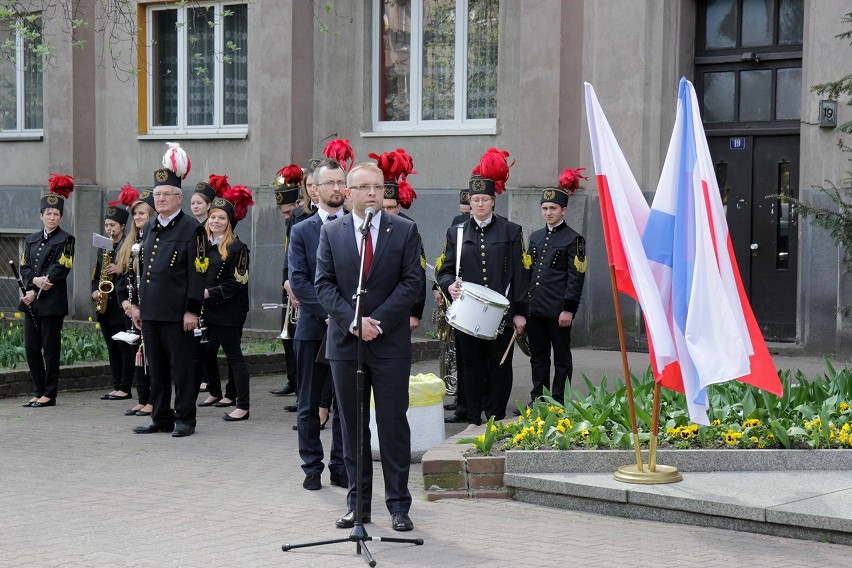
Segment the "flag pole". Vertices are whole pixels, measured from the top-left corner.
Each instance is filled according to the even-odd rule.
[[[654,391],[653,408],[650,443],[649,450],[649,471],[656,472],[657,468],[657,462],[656,464],[657,454],[658,435],[659,425],[660,402],[661,392],[661,382],[656,381]]]
[[[633,392],[629,367],[627,356],[620,302],[618,293],[614,266],[610,264],[610,273],[618,333],[627,393],[628,404],[636,457],[636,471],[643,472],[643,464],[636,417]]]

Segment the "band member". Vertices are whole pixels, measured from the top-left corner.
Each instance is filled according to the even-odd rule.
[[[401,208],[408,210],[413,202],[417,197],[416,193],[407,181],[407,176],[416,173],[413,169],[413,158],[402,148],[389,152],[385,152],[380,155],[368,154],[371,158],[376,159],[378,167],[382,170],[384,177],[384,192],[382,208],[385,213],[400,216],[413,222],[411,218],[401,212]],[[412,307],[409,324],[412,331],[420,325],[425,305],[425,293],[419,295]],[[426,261],[421,239],[421,263],[425,269]]]
[[[456,396],[454,402],[445,406],[445,410],[452,410],[453,414],[445,418],[445,423],[461,423],[467,421],[467,408],[465,390],[463,356],[459,333],[453,332],[456,364]],[[454,217],[450,225],[454,226],[466,222],[470,217],[469,191],[465,189],[459,192],[459,214]],[[444,297],[438,287],[434,285],[433,294],[436,304],[446,309]]]
[[[97,261],[92,273],[91,284],[91,296],[96,308],[96,317],[106,343],[113,382],[113,391],[100,396],[101,400],[124,400],[132,398],[131,391],[134,376],[135,348],[126,342],[113,339],[114,334],[128,330],[129,324],[120,303],[117,280],[121,271],[117,262],[117,255],[125,239],[125,229],[129,215],[128,208],[138,198],[138,191],[129,184],[123,187],[118,200],[108,204],[104,221],[104,233],[112,239],[112,250],[98,250]]]
[[[164,168],[155,171],[155,186],[153,192],[158,216],[145,225],[141,259],[141,275],[138,305],[132,307],[134,323],[141,328],[149,365],[151,379],[152,423],[133,429],[137,433],[172,432],[172,437],[192,436],[196,425],[195,399],[199,388],[192,367],[195,342],[193,331],[197,327],[203,299],[205,276],[209,261],[206,257],[206,234],[198,222],[181,211],[182,194],[181,181],[190,171],[190,159],[177,143],[168,143],[169,149],[163,159]],[[172,381],[175,389],[174,413],[170,405]]]
[[[212,201],[217,197],[217,191],[210,183],[199,182],[196,186],[190,200],[190,209],[193,215],[201,225],[205,224],[209,216],[209,212],[211,208]],[[210,178],[215,178],[212,174]],[[225,177],[225,184],[227,182]]]
[[[249,253],[248,247],[233,233],[236,223],[244,218],[253,202],[253,197],[249,189],[237,184],[222,196],[213,200],[206,228],[208,241],[207,256],[209,260],[206,287],[204,291],[204,321],[206,325],[208,342],[200,344],[205,348],[205,364],[209,381],[208,387],[211,398],[222,399],[219,407],[236,404],[236,409],[222,418],[226,421],[237,421],[248,420],[250,415],[249,371],[241,350],[241,340],[243,328],[248,311]],[[224,399],[222,393],[217,356],[220,344],[223,348],[233,379],[228,381]]]
[[[363,341],[363,415],[369,416],[369,393],[373,392],[384,482],[386,507],[392,516],[392,528],[397,531],[412,530],[413,524],[408,514],[411,503],[408,481],[410,464],[410,431],[406,415],[408,407],[408,386],[411,364],[411,332],[407,324],[412,302],[425,288],[425,275],[420,258],[420,242],[415,224],[398,216],[384,215],[379,208],[383,194],[384,175],[376,165],[367,163],[354,166],[348,174],[346,192],[351,198],[353,212],[322,227],[317,258],[316,288],[319,301],[330,317],[326,355],[330,361],[335,389],[343,420],[344,456],[349,482],[347,500],[348,512],[335,523],[338,528],[351,528],[355,524],[356,494],[356,452],[360,452],[362,467],[362,522],[369,522],[372,496],[372,462],[370,458],[370,433],[367,421],[362,424],[363,447],[357,448],[357,394],[358,324]],[[362,322],[356,321],[354,296],[358,287],[361,243],[364,239],[365,292],[361,298],[363,317]],[[376,210],[363,237],[360,229],[365,221],[367,207]],[[336,178],[323,178],[325,183],[342,181],[338,173]]]
[[[306,173],[295,163],[280,169],[274,183],[277,187],[274,191],[277,206],[285,221],[284,252],[284,259],[282,285],[282,303],[285,307],[282,311],[282,330],[287,326],[289,338],[282,339],[285,355],[285,362],[287,377],[287,383],[282,387],[269,391],[277,396],[285,396],[296,393],[297,368],[293,340],[295,328],[288,319],[286,306],[290,304],[290,314],[298,308],[298,300],[291,294],[288,278],[288,252],[291,230],[294,223],[294,217],[293,213],[296,208],[296,201],[303,188]]]
[[[332,379],[330,365],[316,361],[322,341],[326,334],[328,313],[319,302],[314,284],[320,233],[323,225],[343,216],[344,171],[336,160],[324,160],[317,165],[312,175],[319,189],[320,200],[317,213],[292,228],[289,250],[289,280],[292,291],[300,300],[300,313],[295,332],[295,345],[298,374],[298,406],[297,425],[300,456],[303,462],[302,468],[305,475],[303,487],[309,490],[320,490],[324,455],[320,434],[324,419],[320,417],[319,410],[323,402],[323,395]],[[330,484],[344,487],[350,486],[343,458],[341,428],[339,412],[335,412],[332,422],[332,439],[329,457]],[[331,402],[325,402],[326,414]]]
[[[532,233],[530,237],[529,250],[532,260],[531,282],[527,292],[528,305],[527,336],[530,348],[530,360],[532,381],[531,402],[543,395],[543,389],[547,387],[554,399],[561,402],[564,398],[565,382],[572,379],[571,327],[580,302],[586,269],[585,240],[564,221],[569,198],[578,187],[583,169],[573,170],[566,168],[559,178],[560,188],[545,188],[541,195],[541,214],[547,226]],[[555,366],[552,387],[550,380],[551,346]]]
[[[124,242],[118,251],[117,262],[119,269],[119,276],[116,282],[116,287],[123,311],[128,318],[132,317],[132,300],[138,299],[138,276],[140,275],[138,261],[134,264],[131,252],[134,244],[138,244],[141,250],[143,239],[143,230],[146,223],[156,215],[153,195],[150,190],[145,190],[140,194],[130,207],[130,214],[132,218],[132,223]],[[135,352],[135,360],[134,379],[137,389],[138,403],[125,412],[125,416],[150,416],[153,408],[150,402],[150,378],[144,356],[144,346],[141,342]],[[141,332],[138,328],[134,327],[134,331]]]
[[[24,322],[24,339],[27,362],[34,382],[34,396],[22,406],[36,408],[55,406],[59,380],[61,333],[64,318],[68,313],[67,278],[73,263],[74,237],[59,227],[63,214],[65,201],[74,189],[73,177],[52,173],[49,182],[49,193],[41,197],[40,214],[43,229],[26,237],[20,261],[20,275],[27,293],[22,296],[19,309],[27,312]]]
[[[462,348],[468,424],[482,424],[483,396],[487,394],[485,415],[499,420],[504,419],[513,381],[511,349],[503,366],[499,363],[510,342],[514,330],[521,334],[526,324],[526,293],[529,283],[528,271],[530,259],[525,251],[521,227],[493,213],[496,195],[503,192],[508,177],[507,152],[492,147],[482,158],[469,182],[471,218],[462,224],[450,228],[447,233],[444,251],[438,262],[438,283],[446,295],[453,300],[460,298],[462,281],[478,284],[502,294],[509,299],[510,305],[504,320],[504,328],[495,340],[480,339],[456,330]],[[457,273],[457,243],[461,237],[461,256]]]

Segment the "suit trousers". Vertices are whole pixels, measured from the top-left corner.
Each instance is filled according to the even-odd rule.
[[[112,339],[115,334],[126,330],[126,326],[101,322],[100,326],[107,348],[114,389],[129,393],[133,384],[136,347],[125,342]]]
[[[504,364],[500,366],[500,361],[510,341],[513,333],[511,323],[507,322],[504,331],[494,340],[485,340],[457,331],[462,349],[462,363],[464,367],[464,383],[465,387],[468,424],[482,424],[481,414],[484,410],[486,419],[492,416],[497,420],[505,418],[508,401],[511,395],[513,380],[512,362],[514,350],[510,350]],[[488,406],[483,408],[483,398]]]
[[[297,424],[299,453],[303,463],[302,468],[305,474],[323,472],[324,451],[320,437],[320,425],[318,409],[322,402],[323,394],[332,381],[330,365],[314,362],[322,341],[294,340],[298,372]],[[329,470],[333,473],[340,473],[345,471],[340,413],[335,413],[331,418],[332,439],[329,457]]]
[[[196,427],[196,401],[198,390],[196,375],[193,371],[193,353],[196,341],[192,331],[184,331],[182,322],[168,322],[145,320],[142,325],[144,342],[148,354],[149,372],[151,381],[150,402],[153,406],[152,421],[159,425],[168,425],[176,422]],[[170,403],[171,399],[172,381],[174,381],[175,398],[173,412]]]
[[[293,389],[297,389],[297,382],[298,372],[293,335],[295,331],[295,326],[290,325],[286,318],[286,309],[282,309],[282,331],[285,325],[289,327],[290,335],[290,339],[281,339],[284,350],[285,360],[285,368],[287,375],[287,382]],[[286,304],[286,294],[282,301]]]
[[[218,363],[218,351],[220,344],[224,352],[229,366],[229,380],[225,395],[232,400],[236,399],[236,407],[245,410],[250,410],[250,376],[247,364],[241,350],[242,327],[212,325],[208,324],[208,342],[202,345],[205,349],[205,365],[207,372],[209,394],[216,396],[221,396],[221,386]]]
[[[530,359],[532,383],[533,387],[530,394],[532,402],[541,396],[545,387],[550,391],[552,397],[559,402],[563,402],[566,380],[570,383],[572,377],[573,367],[572,355],[570,350],[571,344],[571,326],[561,328],[558,324],[558,320],[549,318],[531,317],[527,320],[526,330],[530,349]],[[554,372],[552,386],[550,381],[551,347],[553,351]]]
[[[26,313],[24,321],[24,339],[27,362],[33,379],[34,389],[34,396],[55,399],[57,395],[60,364],[61,338],[61,332],[64,316],[36,316],[38,327],[37,329],[30,316]]]
[[[368,515],[371,511],[373,466],[371,456],[369,418],[371,390],[375,401],[375,410],[385,490],[386,507],[391,514],[398,512],[408,513],[411,505],[411,497],[408,487],[411,453],[410,430],[406,414],[409,402],[408,387],[411,365],[410,358],[398,359],[381,359],[372,355],[365,349],[363,365],[363,446],[360,450],[362,459],[362,479],[361,488],[363,513]],[[331,366],[338,406],[342,416],[344,458],[349,481],[347,500],[348,510],[356,510],[356,472],[357,432],[357,363],[353,360],[331,360]]]

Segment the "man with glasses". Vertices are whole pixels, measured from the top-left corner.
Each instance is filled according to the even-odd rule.
[[[483,170],[482,175],[474,175],[469,182],[471,217],[462,224],[449,228],[437,276],[439,285],[449,299],[454,300],[460,298],[462,281],[478,284],[491,289],[506,297],[510,303],[504,322],[504,329],[495,340],[486,340],[456,331],[462,348],[460,362],[464,369],[465,398],[467,405],[467,420],[469,424],[482,424],[482,410],[487,418],[493,415],[497,421],[504,418],[513,383],[512,349],[503,365],[499,363],[510,342],[514,330],[521,334],[526,324],[529,256],[525,252],[521,227],[493,213],[496,189],[495,179]],[[458,236],[462,239],[458,276],[456,272]],[[483,396],[488,406],[483,409]]]
[[[408,407],[408,387],[411,364],[411,332],[408,325],[410,309],[416,297],[424,293],[425,275],[420,258],[420,241],[415,224],[405,218],[381,213],[384,175],[372,162],[353,166],[348,175],[346,194],[350,196],[353,208],[351,214],[323,226],[320,236],[315,284],[319,301],[330,317],[326,355],[330,362],[337,398],[343,421],[344,455],[349,482],[347,499],[348,513],[335,522],[338,528],[352,528],[356,520],[356,452],[360,452],[362,467],[362,522],[370,522],[372,490],[372,467],[369,424],[366,419],[362,425],[363,447],[357,447],[357,394],[358,324],[364,343],[362,364],[364,392],[362,412],[369,417],[370,394],[373,393],[385,491],[386,506],[392,517],[392,529],[405,532],[414,528],[409,513],[411,497],[408,487],[410,463],[410,431],[406,415]],[[361,299],[363,320],[356,321],[354,295],[358,286],[361,244],[364,240],[365,291]],[[366,219],[366,208],[376,210],[364,236],[360,230]]]
[[[208,261],[206,257],[206,237],[203,229],[194,218],[184,214],[181,209],[182,196],[181,181],[189,171],[187,156],[177,144],[171,144],[163,163],[171,166],[155,171],[154,203],[158,216],[146,223],[140,265],[139,303],[131,308],[134,321],[141,328],[151,377],[150,399],[153,406],[151,424],[134,428],[135,433],[171,432],[173,437],[184,437],[194,434],[196,423],[196,399],[199,389],[192,366],[195,341],[193,330],[198,327],[198,317],[201,312]],[[174,412],[171,405],[172,379],[175,391]]]
[[[319,302],[314,284],[320,232],[324,224],[343,216],[344,171],[337,161],[329,159],[318,163],[313,173],[319,192],[319,206],[316,213],[292,228],[288,254],[289,280],[292,291],[300,300],[300,316],[296,327],[294,344],[296,355],[298,380],[297,419],[299,451],[305,476],[303,487],[309,490],[320,490],[324,454],[320,434],[322,426],[319,413],[324,391],[331,388],[331,371],[329,365],[317,362],[317,356],[327,329],[327,312]],[[339,413],[335,412],[332,422],[332,440],[329,457],[330,483],[348,488],[348,478],[343,459],[341,428]]]

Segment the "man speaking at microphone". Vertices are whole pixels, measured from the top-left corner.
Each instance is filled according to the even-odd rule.
[[[364,380],[363,409],[365,418],[369,416],[370,394],[373,393],[386,494],[385,499],[394,531],[407,531],[414,527],[409,515],[411,497],[408,487],[410,460],[410,431],[406,415],[408,407],[408,386],[411,362],[411,337],[409,315],[412,304],[422,294],[425,284],[425,274],[420,262],[420,240],[414,223],[401,217],[381,214],[384,175],[373,163],[361,163],[348,172],[346,193],[353,206],[352,214],[323,225],[320,236],[315,283],[319,300],[330,316],[326,355],[330,362],[335,389],[342,416],[344,458],[349,481],[347,500],[348,512],[335,523],[338,528],[354,527],[356,504],[356,451],[360,451],[362,458],[362,522],[370,522],[372,487],[372,467],[368,419],[362,424],[364,445],[357,449],[357,395],[356,380],[358,349],[358,323],[355,316],[355,298],[359,276],[361,241],[365,239],[364,280],[362,300],[363,376]],[[363,236],[361,229],[366,226],[370,228]]]

